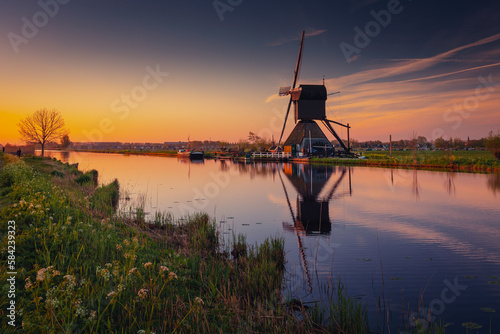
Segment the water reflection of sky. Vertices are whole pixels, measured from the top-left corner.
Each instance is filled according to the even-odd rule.
[[[499,175],[472,174],[374,168],[295,165],[289,164],[253,164],[208,160],[198,163],[172,158],[81,153],[62,157],[71,163],[79,162],[81,169],[98,169],[101,183],[118,177],[122,191],[130,196],[132,204],[139,194],[146,194],[146,211],[171,211],[176,217],[202,210],[215,217],[224,237],[229,239],[233,232],[244,233],[250,243],[259,242],[268,236],[283,236],[287,255],[287,292],[308,301],[324,298],[326,288],[340,277],[350,295],[358,296],[368,307],[372,327],[382,323],[381,319],[389,317],[394,324],[400,324],[406,309],[418,310],[419,303],[427,308],[440,298],[446,283],[456,279],[467,288],[441,311],[437,312],[445,321],[453,322],[452,332],[460,331],[462,322],[471,321],[482,324],[487,333],[491,316],[493,331],[500,329],[500,286],[488,283],[500,274],[500,218]],[[493,307],[497,312],[492,315],[481,311],[481,307]]]

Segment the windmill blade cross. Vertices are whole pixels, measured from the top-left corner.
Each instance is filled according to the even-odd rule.
[[[290,98],[286,114],[283,127],[281,133],[280,137],[278,142],[277,149],[279,149],[284,132],[290,109],[292,102],[292,96],[290,96]]]
[[[293,84],[292,88],[295,88],[299,75],[301,65],[303,48],[305,34],[305,30],[303,30],[301,37],[301,41],[298,55],[294,76]]]
[[[298,56],[294,74],[292,89],[294,89],[298,80],[301,65],[303,48],[305,34],[305,30],[302,31],[301,39]],[[278,143],[277,149],[279,149],[283,135],[288,117],[290,109],[292,102],[292,97],[291,95],[289,102],[285,118],[284,123]]]

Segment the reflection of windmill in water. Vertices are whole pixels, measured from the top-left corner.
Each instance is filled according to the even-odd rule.
[[[286,198],[290,211],[293,224],[283,222],[283,228],[288,231],[292,231],[296,233],[300,255],[310,291],[312,288],[307,260],[302,241],[302,236],[321,235],[330,235],[332,227],[329,211],[329,202],[334,198],[340,198],[347,195],[352,195],[351,182],[351,167],[318,166],[286,164],[284,168],[284,173],[297,192],[296,209],[296,215],[294,212],[281,174],[278,169],[278,174],[281,180]],[[349,185],[349,190],[337,193],[342,182],[346,175],[348,175]]]

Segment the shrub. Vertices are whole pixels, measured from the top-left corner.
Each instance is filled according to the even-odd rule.
[[[486,139],[485,144],[486,148],[492,152],[498,160],[499,158],[500,160],[500,132],[495,135],[494,135],[492,131],[489,134],[488,138]]]
[[[10,186],[17,182],[21,181],[25,178],[31,178],[33,174],[33,170],[23,161],[18,159],[14,161],[16,162],[9,163],[4,167],[0,176],[0,186]]]
[[[64,178],[64,174],[62,172],[55,170],[54,169],[51,173],[51,175],[62,178],[63,176]]]
[[[81,185],[91,182],[92,180],[91,176],[87,174],[84,174],[75,179],[75,182]]]

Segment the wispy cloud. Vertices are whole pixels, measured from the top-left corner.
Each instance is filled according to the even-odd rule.
[[[500,103],[500,93],[491,94],[487,99],[481,101],[470,115],[462,118],[462,124],[459,129],[453,128],[444,118],[445,112],[457,106],[463,106],[466,99],[476,96],[478,86],[481,85],[480,76],[484,78],[492,75],[494,83],[500,80],[500,76],[496,75],[500,63],[495,55],[499,55],[500,45],[491,43],[500,40],[500,33],[468,44],[463,45],[427,58],[417,59],[388,60],[375,67],[337,78],[325,80],[329,92],[341,90],[342,94],[333,96],[327,102],[327,116],[332,119],[351,124],[353,128],[351,135],[359,140],[372,139],[386,133],[406,138],[413,130],[431,139],[431,132],[438,127],[443,128],[445,137],[463,137],[469,135],[473,138],[487,135],[487,130],[483,134],[480,129],[496,130],[495,124],[500,124],[500,115],[497,111],[497,107]],[[277,95],[269,96],[266,102],[277,101]],[[455,59],[465,59],[468,61],[452,61]],[[495,86],[496,92],[500,92],[500,87]],[[461,53],[467,51],[466,57]],[[490,50],[485,50],[486,45]]]
[[[275,41],[269,42],[268,41],[267,46],[272,47],[279,46],[287,43],[292,41],[296,41],[300,40],[302,34],[298,34],[298,35],[291,37],[283,38]],[[307,30],[305,35],[306,37],[315,36],[322,34],[328,30],[320,29],[312,29],[308,31]]]
[[[267,103],[271,102],[276,101],[283,98],[284,97],[277,95],[279,94],[273,94],[275,95],[268,96],[265,101],[265,103]]]
[[[371,81],[378,79],[387,79],[391,77],[416,73],[418,73],[429,69],[435,65],[440,63],[447,59],[451,58],[460,52],[475,47],[480,46],[500,40],[500,33],[466,45],[461,46],[428,58],[409,60],[405,60],[378,67],[373,69],[363,71],[336,79],[332,79],[331,81],[335,82],[337,86],[345,87],[354,84],[358,84]]]
[[[500,66],[500,62],[496,63],[474,67],[463,69],[451,72],[444,73],[430,76],[411,79],[399,82],[406,82],[419,81],[435,79],[444,77],[454,75],[471,71],[475,71],[486,68]]]

